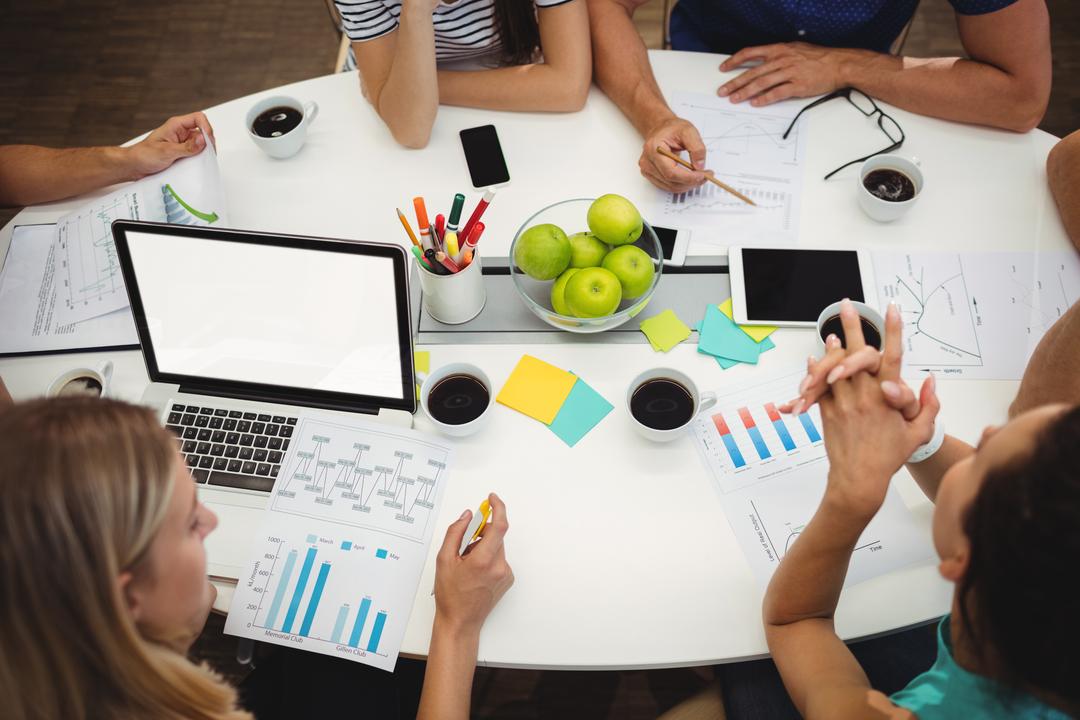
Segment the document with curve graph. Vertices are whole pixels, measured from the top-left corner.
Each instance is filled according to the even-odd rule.
[[[814,514],[824,494],[829,467],[824,445],[822,422],[817,404],[798,417],[779,413],[777,406],[794,397],[805,370],[799,368],[729,393],[718,392],[717,406],[701,414],[691,426],[698,449],[716,484],[726,516],[754,574],[763,587]],[[861,536],[853,554],[845,582],[848,586],[933,557],[929,528],[918,524],[891,483],[883,504]]]
[[[252,542],[250,559],[240,576],[224,630],[229,634],[346,659],[393,671],[431,545],[453,452],[446,442],[406,429],[311,411],[301,414],[274,485],[262,523]]]
[[[797,238],[800,215],[803,170],[809,118],[803,115],[786,138],[782,137],[802,105],[792,100],[760,108],[711,95],[681,92],[671,95],[671,106],[676,114],[692,123],[698,130],[706,147],[706,167],[714,171],[716,178],[751,198],[757,206],[751,206],[709,182],[682,194],[657,190],[648,210],[647,218],[656,225],[679,228],[705,228],[724,231],[720,242],[725,249],[735,237],[741,242],[757,240],[787,241]],[[708,244],[709,233],[694,233],[694,245]]]

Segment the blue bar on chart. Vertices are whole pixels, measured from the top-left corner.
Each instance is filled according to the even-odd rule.
[[[752,416],[746,406],[738,409],[740,417],[750,437],[761,460],[770,458],[771,454]]]
[[[791,451],[795,449],[795,444],[783,421],[781,416],[773,403],[766,403],[765,408],[766,412],[776,431],[785,449]]]
[[[382,548],[378,548],[375,555],[379,559],[386,559],[388,555],[388,551]]]
[[[814,443],[819,442],[821,438],[820,434],[814,424],[812,419],[809,414],[804,412],[798,416],[800,421],[804,428],[811,442]]]
[[[347,540],[341,542],[340,549],[344,551],[352,550],[352,542]]]
[[[331,566],[329,562],[322,562],[310,600],[300,628],[299,634],[304,637],[308,636],[315,615],[322,595],[329,572]]]
[[[746,463],[722,415],[718,413],[712,417],[714,424],[722,439],[736,469],[745,466]]]
[[[281,607],[286,590],[296,563],[297,555],[297,551],[294,549],[288,553],[282,573],[281,579],[279,581],[267,616],[264,622],[265,627],[274,627]]]
[[[331,642],[339,644],[350,606],[347,604],[343,604],[339,610],[333,629],[331,637]]]
[[[367,645],[366,650],[373,653],[377,652],[378,647],[387,616],[385,612],[380,612],[377,613],[372,632]]]
[[[353,648],[357,648],[359,644],[359,640],[365,624],[371,605],[371,598],[364,598],[362,601],[350,635],[348,645]]]
[[[303,594],[305,590],[315,558],[317,552],[316,548],[308,548],[298,581],[288,608],[285,620],[282,627],[283,632],[291,633]]]

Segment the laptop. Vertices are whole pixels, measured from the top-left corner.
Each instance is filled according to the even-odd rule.
[[[410,427],[416,406],[406,252],[396,245],[118,220],[112,226],[118,260],[126,286],[150,382],[141,401],[159,411],[162,422],[173,434],[197,484],[200,499],[219,516],[219,528],[206,539],[210,575],[230,580],[238,577],[301,412],[368,415],[370,420]]]

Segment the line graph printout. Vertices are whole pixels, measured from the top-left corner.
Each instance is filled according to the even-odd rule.
[[[697,418],[691,426],[698,449],[718,488],[725,514],[754,574],[764,586],[814,514],[824,494],[829,467],[824,445],[824,431],[817,406],[798,416],[778,413],[777,406],[794,397],[804,372],[801,368],[726,395],[719,392],[717,405]],[[851,585],[933,556],[928,530],[917,525],[897,491],[890,486],[882,507],[859,539],[845,582]]]
[[[248,563],[240,577],[225,629],[230,634],[343,658],[393,671],[428,553],[451,458],[450,446],[415,432],[361,421],[309,414],[300,416]]]
[[[793,239],[798,229],[807,124],[802,119],[785,139],[783,135],[798,111],[798,103],[782,103],[764,108],[732,104],[728,99],[692,93],[676,93],[671,100],[675,112],[695,125],[707,149],[707,166],[715,171],[716,177],[754,200],[757,206],[752,207],[710,183],[685,193],[669,193],[658,190],[651,207],[651,217],[658,223],[682,228],[695,227],[724,228],[726,238],[736,231],[740,238]]]
[[[180,160],[164,171],[147,177],[105,197],[97,199],[61,218],[57,224],[54,239],[56,270],[56,296],[55,311],[58,323],[64,325],[80,322],[128,307],[129,303],[112,237],[111,224],[116,219],[146,220],[176,224],[205,225],[224,222],[225,204],[214,148],[210,144],[198,155]]]
[[[905,369],[938,372],[946,376],[976,379],[1020,379],[1032,352],[1047,330],[1080,296],[1080,262],[1072,251],[1047,252],[875,253],[873,257],[880,306],[896,302],[904,320]]]

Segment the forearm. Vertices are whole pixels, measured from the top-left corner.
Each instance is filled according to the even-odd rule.
[[[961,440],[950,435],[946,435],[943,444],[939,450],[927,459],[919,463],[909,463],[906,467],[929,500],[934,503],[943,475],[954,465],[974,453],[974,448]]]
[[[573,72],[541,63],[479,71],[438,71],[439,100],[443,104],[495,110],[537,112],[547,111],[572,112],[582,109],[589,87],[589,76],[575,77]]]
[[[861,517],[847,510],[827,492],[815,514],[786,555],[775,572],[768,587],[763,606],[763,615],[766,626],[779,626],[813,618],[832,618],[841,592],[851,555],[861,534],[872,516]]]
[[[1040,102],[1023,80],[989,64],[961,58],[944,58],[926,59],[898,57],[860,50],[844,50],[839,71],[844,85],[855,87],[873,97],[915,113],[961,122],[985,125],[1023,132],[1036,126],[1045,111],[1045,101]]]
[[[437,614],[435,619],[417,720],[467,720],[470,715],[471,691],[479,644],[479,631],[451,627]]]
[[[426,145],[436,116],[439,102],[439,92],[436,68],[434,30],[431,14],[413,9],[408,3],[402,9],[394,55],[388,75],[376,98],[371,98],[377,111],[387,125],[398,142],[408,147],[418,148]]]
[[[599,86],[633,124],[641,135],[648,135],[650,130],[675,115],[665,101],[653,74],[646,49],[633,23],[631,12],[627,7],[610,0],[589,1],[590,24],[592,28],[592,36],[595,80]]]
[[[1075,247],[1080,251],[1080,131],[1076,131],[1062,140],[1051,150],[1047,162],[1047,176],[1050,189],[1058,208],[1059,213],[1067,234]]]
[[[106,147],[56,149],[27,145],[0,146],[0,207],[27,206],[75,196],[100,187],[137,178],[126,148]]]

